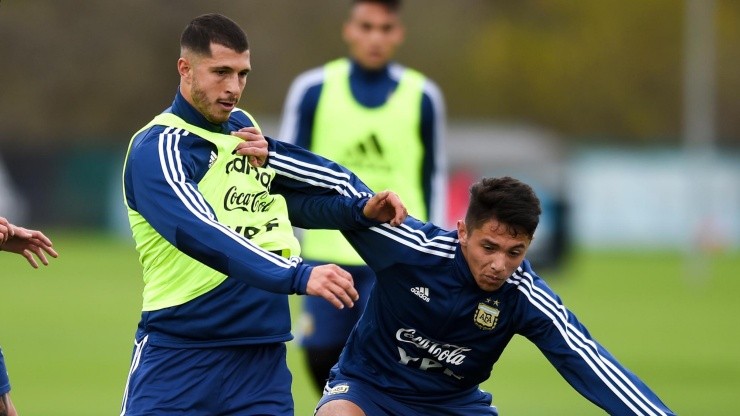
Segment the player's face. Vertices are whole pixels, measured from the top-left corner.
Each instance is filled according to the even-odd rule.
[[[180,88],[183,95],[209,122],[218,124],[227,121],[231,112],[236,106],[246,85],[247,75],[251,68],[249,50],[240,53],[219,44],[211,43],[211,56],[200,55],[187,51],[178,61],[178,68],[181,78]]]
[[[489,220],[478,229],[468,229],[462,221],[458,221],[458,234],[463,254],[477,284],[482,290],[490,292],[499,289],[513,273],[523,260],[530,243],[532,239],[520,232],[515,236],[510,232],[507,226],[495,220]]]
[[[373,70],[382,68],[392,59],[398,46],[403,42],[404,30],[397,13],[380,4],[370,3],[360,3],[353,7],[349,19],[345,22],[343,30],[343,38],[349,48],[349,54],[365,69]]]

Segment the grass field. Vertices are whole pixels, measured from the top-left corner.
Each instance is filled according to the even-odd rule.
[[[589,328],[593,336],[604,344],[622,363],[642,377],[678,415],[739,415],[740,403],[736,397],[740,389],[740,301],[740,255],[736,253],[708,256],[704,275],[688,277],[679,253],[613,253],[577,252],[556,275],[543,275],[570,308]],[[139,266],[130,241],[96,234],[77,234],[49,231],[61,256],[48,269],[32,270],[21,257],[0,253],[0,343],[5,355],[13,387],[12,398],[23,416],[117,415],[128,368],[134,331],[138,318],[141,286]],[[492,392],[501,415],[600,415],[605,414],[573,391],[534,347],[522,338],[515,338],[483,388]],[[318,397],[310,388],[296,345],[289,343],[289,363],[293,372],[296,415],[309,415]],[[293,311],[297,309],[299,297],[293,297]]]

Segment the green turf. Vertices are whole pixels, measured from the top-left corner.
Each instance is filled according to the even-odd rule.
[[[740,290],[740,257],[737,253],[711,256],[707,261],[708,273],[690,278],[680,254],[580,252],[559,273],[543,276],[591,331],[621,362],[641,376],[679,415],[740,415],[740,405],[734,397],[740,390],[740,307],[735,299]],[[5,353],[13,387],[12,397],[23,416],[117,415],[128,368],[134,329],[138,318],[141,283],[138,263],[131,242],[101,235],[49,232],[61,257],[42,270],[33,270],[18,256],[0,252],[0,345]],[[492,392],[501,415],[600,415],[605,414],[573,391],[529,342],[516,337],[483,387]],[[301,350],[289,343],[289,363],[294,374],[294,392],[297,415],[309,415],[318,397],[311,389],[301,359]],[[291,304],[297,309],[297,296]]]

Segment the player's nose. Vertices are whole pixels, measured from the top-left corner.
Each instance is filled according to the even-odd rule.
[[[498,254],[493,256],[491,260],[490,265],[491,270],[497,273],[499,273],[503,271],[505,267],[505,262],[503,256]]]

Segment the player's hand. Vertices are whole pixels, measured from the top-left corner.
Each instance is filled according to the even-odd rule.
[[[328,301],[338,309],[342,309],[346,306],[350,307],[354,307],[354,301],[358,300],[359,295],[354,286],[352,277],[348,272],[333,264],[329,264],[314,267],[309,277],[306,292],[308,295],[319,296]]]
[[[10,224],[6,218],[0,216],[0,245],[6,242],[12,235],[12,224]]]
[[[19,416],[16,410],[10,397],[10,393],[6,393],[1,395],[0,396],[0,415],[15,416]]]
[[[44,266],[49,264],[46,254],[54,258],[58,257],[58,253],[53,249],[51,240],[41,232],[36,230],[31,230],[21,227],[11,225],[12,231],[12,236],[5,242],[0,245],[0,250],[17,253],[23,256],[33,268],[39,268],[36,258],[38,258]]]
[[[268,154],[268,144],[265,138],[259,130],[255,127],[244,127],[237,131],[231,132],[231,134],[240,138],[245,141],[238,144],[232,154],[246,155],[248,158],[249,164],[255,167],[261,167],[265,165]]]
[[[403,204],[398,195],[390,191],[382,191],[370,198],[363,209],[363,213],[366,218],[382,222],[388,222],[393,226],[398,226],[404,221],[408,214],[406,207]]]

